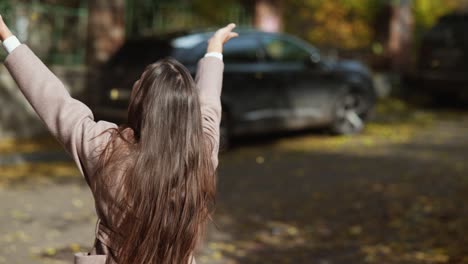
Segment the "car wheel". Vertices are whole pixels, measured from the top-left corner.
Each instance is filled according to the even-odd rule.
[[[224,152],[228,150],[230,146],[230,139],[231,141],[230,134],[230,127],[229,116],[228,112],[224,111],[222,113],[222,117],[220,127],[220,152]]]
[[[360,132],[364,129],[365,124],[364,120],[368,110],[369,103],[365,96],[364,92],[358,90],[348,89],[339,95],[335,103],[334,110],[334,120],[331,126],[332,133],[340,135],[349,135],[356,134]]]

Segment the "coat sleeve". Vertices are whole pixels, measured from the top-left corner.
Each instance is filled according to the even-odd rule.
[[[58,140],[71,155],[85,179],[90,185],[90,180],[88,175],[92,174],[93,166],[98,153],[95,152],[101,145],[106,143],[108,139],[107,133],[102,134],[106,129],[118,127],[115,124],[107,122],[95,122],[92,112],[86,105],[79,101],[72,98],[62,83],[42,62],[26,45],[22,44],[9,54],[4,63],[15,81],[24,95],[48,129]]]
[[[221,96],[223,76],[224,64],[220,59],[212,57],[204,57],[199,61],[197,69],[196,80],[199,92],[201,107],[203,130],[207,140],[211,146],[212,151],[211,158],[215,169],[218,164],[218,156],[220,136],[219,131],[222,111],[220,95]]]

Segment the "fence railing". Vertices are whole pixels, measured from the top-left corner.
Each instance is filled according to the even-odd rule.
[[[85,65],[88,22],[89,13],[87,4],[89,0],[81,0],[81,5],[75,8],[62,6],[55,4],[47,4],[41,3],[37,0],[29,0],[29,3],[6,0],[0,0],[0,9],[4,18],[21,41],[30,45],[41,58],[48,64],[70,65]],[[154,34],[183,29],[189,29],[213,26],[210,20],[195,13],[189,1],[160,2],[156,1],[140,1],[126,0],[126,36],[129,38],[137,36]],[[224,9],[223,17],[229,22],[233,21],[240,25],[251,25],[252,16],[246,9],[239,5],[232,5]],[[0,56],[5,56],[3,52]]]
[[[153,1],[140,1],[126,0],[126,27],[127,37],[145,35],[149,35],[184,29],[193,29],[214,26],[212,21],[194,12],[192,4],[186,1],[173,1],[173,3]],[[247,26],[252,24],[252,15],[241,5],[232,4],[224,8],[223,15],[226,22],[234,22],[242,26]]]
[[[85,63],[88,13],[87,2],[88,1],[84,0],[79,8],[62,7],[64,6],[39,3],[38,1],[32,1],[29,3],[11,3],[11,1],[0,1],[0,10],[2,10],[2,15],[19,39],[32,47],[35,51],[45,62],[50,64],[71,65],[80,65]]]

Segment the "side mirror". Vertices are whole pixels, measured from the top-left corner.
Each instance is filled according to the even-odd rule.
[[[319,63],[321,61],[321,57],[319,53],[312,53],[310,57],[311,62],[317,64],[315,63]]]
[[[312,53],[307,60],[306,63],[309,67],[316,67],[321,61],[321,57],[319,53]]]

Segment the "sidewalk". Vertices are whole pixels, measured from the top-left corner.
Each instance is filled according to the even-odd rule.
[[[64,179],[69,178],[79,178],[79,173],[70,156],[66,153],[55,139],[51,137],[44,137],[44,138],[17,140],[4,140],[0,141],[0,187],[5,187],[29,180],[36,181],[52,181],[58,178]]]
[[[419,264],[436,263],[468,263],[468,251],[465,237],[468,232],[466,201],[468,192],[468,167],[465,162],[468,151],[468,112],[442,113],[410,108],[397,101],[377,107],[377,116],[363,134],[350,137],[334,137],[311,133],[303,133],[278,137],[273,140],[256,139],[250,144],[240,142],[237,147],[220,156],[216,213],[214,219],[216,226],[209,225],[206,242],[202,247],[197,259],[199,264],[327,263],[331,264],[386,263],[390,264],[409,263]],[[19,142],[0,143],[0,158],[5,165],[0,165],[0,180],[19,174],[0,186],[0,263],[38,264],[42,263],[69,264],[75,251],[87,251],[92,246],[95,220],[94,202],[91,193],[71,162],[60,156],[60,145],[47,140],[43,143]]]

